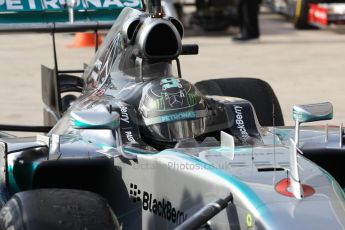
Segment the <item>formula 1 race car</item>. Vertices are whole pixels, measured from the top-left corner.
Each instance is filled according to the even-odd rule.
[[[285,15],[293,24],[296,29],[308,29],[317,27],[320,28],[326,27],[332,25],[343,25],[345,18],[345,0],[268,0],[264,2],[273,11]]]
[[[296,127],[285,127],[278,102],[268,83],[256,79],[234,78],[203,81],[194,85],[181,78],[179,55],[190,55],[199,53],[197,45],[182,45],[183,27],[177,19],[163,16],[160,1],[151,1],[145,11],[125,7],[110,30],[104,42],[85,70],[82,79],[55,68],[42,67],[42,83],[45,108],[45,127],[54,125],[48,134],[25,138],[14,137],[4,131],[0,133],[1,176],[0,193],[1,206],[0,219],[0,229],[196,229],[345,229],[345,183],[342,173],[344,160],[343,127],[300,127],[300,123],[331,119],[333,114],[332,106],[329,102],[319,104],[294,106],[293,115]],[[172,74],[173,65],[177,67],[178,77]],[[64,29],[74,25],[68,24],[54,29]]]

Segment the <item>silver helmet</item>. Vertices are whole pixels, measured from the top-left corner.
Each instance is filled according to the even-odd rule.
[[[176,142],[183,139],[192,138],[198,136],[204,132],[207,110],[203,96],[199,92],[194,85],[185,80],[173,77],[158,79],[153,80],[144,87],[139,107],[142,118],[148,132],[147,137],[152,138],[157,141],[172,142]]]

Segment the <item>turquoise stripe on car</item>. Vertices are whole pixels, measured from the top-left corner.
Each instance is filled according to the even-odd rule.
[[[181,158],[194,164],[202,168],[219,177],[227,182],[236,188],[243,196],[248,201],[248,205],[253,207],[249,207],[251,212],[255,213],[263,218],[270,223],[270,212],[265,204],[249,186],[244,183],[236,177],[228,173],[209,164],[202,161],[196,157],[176,151],[171,149],[169,150],[165,150],[157,154],[160,155],[173,155],[177,157]],[[272,222],[273,224],[273,219]]]

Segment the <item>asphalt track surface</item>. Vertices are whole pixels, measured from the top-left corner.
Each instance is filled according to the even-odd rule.
[[[312,103],[328,101],[332,102],[334,106],[334,120],[327,123],[337,125],[345,121],[345,99],[344,95],[345,77],[345,35],[341,29],[297,31],[282,16],[269,13],[260,14],[261,37],[259,43],[237,44],[231,42],[230,37],[237,30],[233,28],[221,33],[206,33],[196,28],[187,30],[183,43],[198,43],[200,48],[198,56],[187,56],[181,57],[182,73],[184,78],[192,82],[213,78],[234,77],[251,77],[260,78],[271,84],[281,104],[286,123],[292,126],[291,109],[294,104]],[[42,124],[42,110],[40,64],[52,67],[53,63],[51,36],[47,34],[28,34],[22,35],[13,34],[9,35],[0,35],[0,124],[14,124],[37,125]],[[90,48],[69,48],[65,47],[72,42],[73,36],[69,34],[59,34],[57,38],[59,65],[61,69],[82,68],[83,63],[88,63],[94,51]]]

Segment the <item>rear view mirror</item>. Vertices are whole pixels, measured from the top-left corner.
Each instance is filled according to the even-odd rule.
[[[72,127],[76,129],[107,129],[114,130],[118,128],[120,123],[120,117],[118,113],[116,112],[109,113],[108,111],[75,111],[71,112],[71,119]]]
[[[297,105],[293,106],[293,119],[297,122],[301,123],[306,122],[318,121],[325,120],[331,120],[333,117],[333,107],[331,103],[329,102],[326,102],[322,103],[313,104],[301,105]]]
[[[88,111],[90,110],[82,111],[75,111],[71,112],[71,119],[72,127],[76,129],[105,129],[112,130],[112,132],[116,142],[116,147],[118,151],[121,155],[127,159],[136,159],[136,155],[130,154],[125,152],[123,148],[121,137],[120,126],[120,114],[114,111],[110,113],[105,109],[101,111]],[[110,109],[111,111],[111,106]]]
[[[329,102],[326,102],[322,103],[313,104],[301,105],[297,105],[293,106],[293,119],[295,122],[295,144],[298,148],[299,144],[299,127],[301,123],[306,122],[329,120],[333,118],[333,107],[331,103]]]

